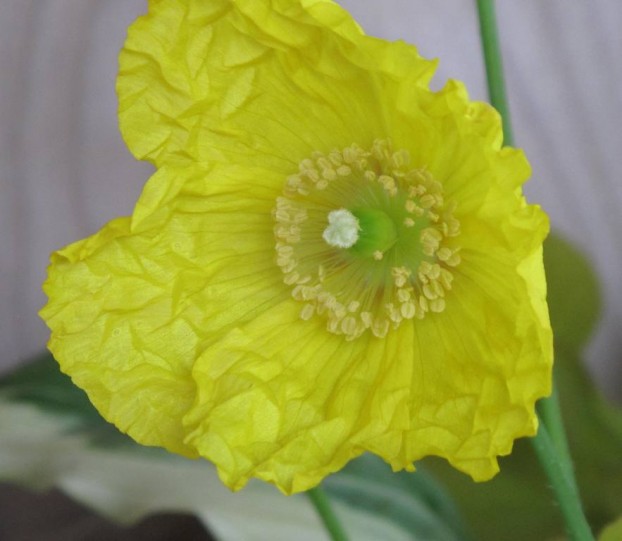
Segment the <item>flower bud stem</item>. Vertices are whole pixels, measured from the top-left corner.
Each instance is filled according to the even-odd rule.
[[[503,125],[504,145],[509,146],[514,145],[511,119],[504,78],[501,50],[498,37],[494,0],[477,0],[481,40],[485,64],[489,97],[490,102],[501,115]]]
[[[570,457],[558,402],[555,393],[551,397],[541,401],[539,405],[540,415],[540,422],[537,435],[531,439],[535,452],[550,482],[566,524],[568,535],[574,541],[590,541],[594,539],[582,507]],[[512,145],[514,140],[512,132],[509,107],[506,94],[501,53],[497,31],[494,0],[477,0],[482,45],[485,62],[490,103],[500,112],[502,119],[505,145]]]
[[[565,443],[565,434],[562,442],[555,442],[550,433],[560,433],[560,425],[556,425],[561,419],[555,395],[540,402],[541,413],[540,424],[537,435],[531,441],[537,456],[550,482],[566,524],[567,533],[572,541],[593,541],[593,536],[583,511],[570,457],[563,450]],[[550,430],[544,420],[545,416],[549,422],[554,421],[556,426],[552,426]]]
[[[328,497],[322,488],[316,487],[305,492],[314,506],[324,525],[332,541],[348,541],[348,538],[342,526],[332,508]]]

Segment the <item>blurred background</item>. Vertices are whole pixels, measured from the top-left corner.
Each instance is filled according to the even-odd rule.
[[[46,300],[41,290],[50,252],[98,230],[109,219],[130,213],[144,183],[152,171],[151,165],[135,161],[126,149],[118,131],[114,88],[118,53],[131,20],[146,10],[146,0],[0,0],[0,352],[0,373],[5,372],[45,348],[48,333],[36,313]],[[516,141],[524,148],[533,166],[533,177],[525,189],[530,202],[538,203],[550,214],[552,227],[585,252],[594,267],[603,287],[603,316],[585,354],[590,372],[607,395],[622,403],[622,287],[620,277],[622,266],[622,59],[622,3],[618,0],[571,2],[564,0],[499,0],[497,11]],[[473,99],[486,100],[485,81],[474,0],[345,0],[341,2],[370,34],[390,39],[403,39],[417,45],[422,56],[441,59],[434,86],[439,89],[448,77],[464,80]]]

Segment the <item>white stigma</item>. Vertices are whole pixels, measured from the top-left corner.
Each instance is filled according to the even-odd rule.
[[[332,210],[328,215],[328,225],[322,235],[324,240],[331,246],[341,248],[350,248],[358,241],[360,228],[358,219],[349,211],[345,209]]]

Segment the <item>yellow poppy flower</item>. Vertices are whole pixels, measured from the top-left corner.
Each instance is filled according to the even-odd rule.
[[[365,451],[380,454],[396,471],[427,455],[439,455],[477,480],[489,479],[498,469],[496,456],[510,453],[514,438],[536,433],[535,401],[550,392],[552,351],[541,250],[549,226],[544,212],[524,201],[520,187],[531,171],[522,151],[503,147],[499,116],[489,105],[470,102],[461,83],[450,81],[440,93],[428,90],[435,63],[420,58],[413,46],[366,37],[349,15],[330,0],[150,0],[148,14],[133,23],[121,56],[118,84],[121,130],[133,154],[158,166],[130,216],[112,221],[97,234],[54,253],[45,290],[50,300],[41,313],[52,331],[49,347],[62,367],[87,394],[103,416],[139,442],[214,462],[225,484],[238,490],[253,476],[276,484],[285,494],[309,489]]]

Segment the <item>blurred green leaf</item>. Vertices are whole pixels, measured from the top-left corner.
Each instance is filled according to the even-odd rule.
[[[544,246],[544,260],[547,278],[548,298],[551,322],[554,331],[556,348],[563,345],[566,350],[577,351],[584,345],[596,326],[601,308],[601,300],[597,277],[583,254],[560,236],[552,234],[546,239]]]
[[[50,353],[45,352],[40,355],[30,362],[20,366],[12,372],[0,378],[0,395],[10,401],[29,404],[48,412],[63,416],[71,421],[72,430],[79,431],[93,444],[103,446],[132,445],[132,441],[129,437],[122,433],[113,425],[104,420],[90,402],[85,392],[73,384],[70,378],[61,372],[58,365]]]
[[[387,464],[377,457],[370,455],[363,455],[346,466],[342,471],[326,480],[325,485],[328,492],[337,499],[347,502],[350,506],[384,518],[401,526],[411,533],[413,539],[444,541],[470,540],[454,503],[446,493],[443,487],[422,467],[414,473],[402,472],[394,473]]]
[[[47,410],[62,413],[70,413],[89,420],[99,416],[90,403],[85,393],[73,384],[68,376],[60,372],[59,367],[52,355],[46,352],[41,354],[30,362],[20,366],[14,371],[0,378],[0,392],[12,400],[34,404]]]
[[[11,402],[0,396],[0,480],[14,482],[31,488],[43,490],[55,486],[73,498],[113,520],[123,523],[133,523],[154,512],[180,512],[193,513],[207,525],[210,531],[221,541],[291,541],[325,541],[327,537],[320,521],[305,495],[285,496],[272,486],[262,482],[252,482],[242,491],[234,493],[221,483],[213,466],[206,461],[185,459],[159,450],[147,453],[137,452],[128,446],[102,448],[91,445],[82,432],[75,430],[73,418],[57,412],[51,413],[27,403]],[[403,529],[379,516],[372,515],[341,502],[335,502],[335,509],[351,536],[358,541],[409,541],[416,539]],[[136,450],[145,449],[135,444]]]
[[[558,349],[558,357],[559,363],[556,369],[561,404],[578,482],[587,516],[596,531],[622,513],[622,411],[607,401],[592,383],[578,354]]]

